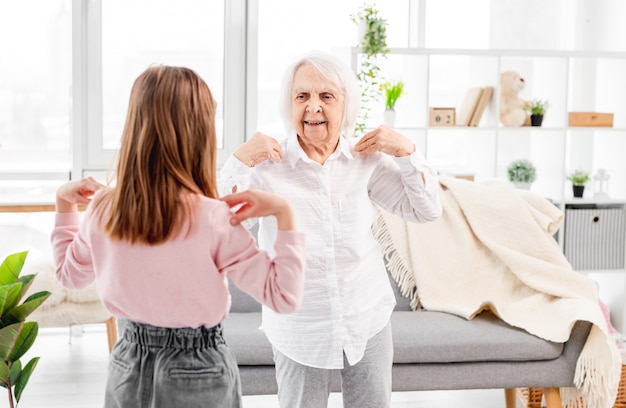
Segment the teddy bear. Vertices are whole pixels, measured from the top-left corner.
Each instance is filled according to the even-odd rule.
[[[500,109],[499,114],[500,122],[506,127],[518,127],[531,124],[529,115],[524,108],[526,102],[523,98],[519,97],[519,93],[525,88],[525,80],[521,75],[514,71],[509,70],[501,73],[500,100]]]

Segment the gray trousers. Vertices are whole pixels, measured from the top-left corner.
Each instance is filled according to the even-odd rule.
[[[355,366],[349,366],[344,355],[344,368],[339,370],[321,369],[302,365],[293,361],[274,349],[274,356],[278,389],[278,399],[281,408],[326,408],[331,390],[332,379],[338,370],[340,376],[343,401],[343,408],[389,408],[391,403],[391,373],[393,358],[393,350],[391,328],[389,322],[383,330],[368,341],[364,356]]]
[[[218,325],[212,328],[190,328],[172,329],[126,321],[122,338],[117,342],[111,354],[105,394],[105,408],[238,408],[242,407],[241,388],[238,367],[234,356],[222,338],[222,326]]]

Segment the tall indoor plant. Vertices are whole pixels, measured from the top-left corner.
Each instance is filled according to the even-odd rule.
[[[386,38],[386,33],[387,21],[380,16],[378,11],[374,6],[368,5],[363,5],[357,13],[351,16],[353,22],[359,26],[360,44],[362,55],[359,59],[357,71],[357,77],[361,86],[361,109],[356,126],[355,136],[359,136],[365,133],[366,122],[369,116],[369,112],[371,109],[370,102],[377,100],[380,95],[381,90],[378,76],[379,76],[381,69],[378,63],[380,57],[386,57],[390,50],[387,45]]]
[[[38,334],[38,322],[25,322],[29,314],[35,310],[50,296],[50,292],[46,291],[37,292],[29,296],[21,303],[20,302],[30,287],[36,275],[31,274],[20,276],[26,257],[28,252],[19,252],[7,256],[0,266],[0,385],[8,390],[9,408],[15,408],[20,400],[23,392],[39,360],[39,356],[33,358],[23,367],[20,359],[32,346]]]

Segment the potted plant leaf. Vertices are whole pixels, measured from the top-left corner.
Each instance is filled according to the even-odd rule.
[[[530,185],[536,180],[536,168],[533,163],[529,160],[525,159],[520,159],[514,161],[510,163],[507,169],[508,180],[514,184],[516,188],[526,189],[530,189]]]
[[[530,114],[531,122],[531,126],[541,126],[545,114],[547,110],[550,106],[549,101],[545,100],[537,99],[533,99],[524,103],[524,109]]]
[[[387,81],[381,84],[381,89],[383,89],[385,93],[385,102],[384,121],[387,126],[394,127],[395,123],[395,106],[399,98],[403,95],[404,91],[404,84],[402,81],[398,81],[394,82]]]
[[[33,358],[23,367],[20,359],[32,346],[38,334],[38,322],[25,322],[29,314],[35,310],[50,296],[50,292],[43,291],[32,294],[20,303],[36,276],[32,274],[20,276],[27,255],[27,251],[8,255],[0,266],[0,385],[7,389],[9,406],[11,408],[16,407],[20,400],[23,392],[39,360],[39,356]]]
[[[584,189],[586,184],[590,178],[590,173],[583,170],[578,169],[571,173],[566,176],[567,180],[571,181],[573,189],[573,196],[578,198],[582,198],[584,194]]]

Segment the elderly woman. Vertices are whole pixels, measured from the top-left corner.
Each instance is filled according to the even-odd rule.
[[[294,314],[278,314],[267,308],[263,308],[263,328],[274,349],[280,407],[327,407],[333,370],[341,374],[344,408],[389,407],[391,395],[391,373],[393,353],[390,320],[395,301],[378,245],[370,232],[378,206],[411,222],[428,222],[438,218],[442,211],[436,173],[426,162],[409,139],[391,128],[382,126],[366,134],[358,141],[351,137],[358,114],[360,93],[354,72],[339,60],[325,53],[315,52],[305,55],[287,69],[284,80],[283,113],[289,136],[281,142],[258,132],[235,151],[220,172],[220,188],[223,193],[250,188],[275,192],[290,199],[295,209],[298,229],[306,232],[307,254],[303,303]],[[260,219],[258,235],[260,246],[270,249],[276,232],[276,224],[270,219]]]

